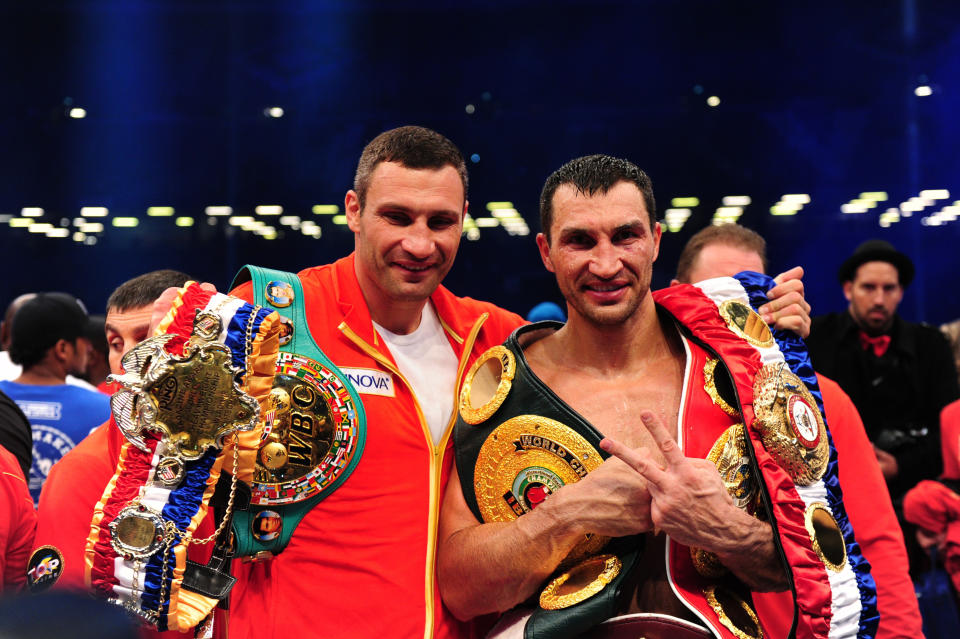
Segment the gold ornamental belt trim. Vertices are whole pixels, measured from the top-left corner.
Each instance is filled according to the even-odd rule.
[[[769,328],[759,315],[746,303],[732,299],[720,303],[718,309],[721,316],[732,331],[753,345],[763,348],[769,348],[775,345],[775,339]]]
[[[722,587],[714,586],[708,586],[703,591],[709,604],[717,615],[721,623],[738,639],[764,639],[764,634],[759,620],[751,605],[734,593]]]
[[[473,425],[480,424],[491,418],[505,400],[510,391],[516,372],[516,357],[507,347],[497,345],[487,350],[480,356],[470,369],[464,379],[459,402],[460,414],[464,421]]]
[[[559,610],[575,605],[601,592],[621,571],[622,563],[616,555],[605,554],[587,559],[555,578],[544,588],[539,598],[539,606],[546,610]]]

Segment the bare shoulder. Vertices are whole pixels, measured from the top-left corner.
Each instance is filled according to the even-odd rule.
[[[549,367],[556,364],[553,354],[555,343],[558,339],[558,331],[550,326],[542,329],[526,331],[520,338],[519,344],[528,363],[535,371]]]

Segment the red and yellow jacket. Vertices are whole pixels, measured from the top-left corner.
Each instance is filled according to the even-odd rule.
[[[308,327],[317,344],[339,369],[365,369],[379,382],[376,395],[356,384],[366,412],[368,428],[362,459],[348,480],[304,517],[286,549],[278,556],[262,562],[233,564],[239,580],[231,594],[230,639],[305,637],[461,637],[466,630],[443,608],[435,578],[436,529],[441,498],[453,461],[451,433],[456,414],[455,405],[463,375],[482,352],[501,343],[523,321],[520,317],[488,303],[455,296],[442,286],[430,297],[458,361],[457,389],[451,389],[452,418],[439,445],[435,445],[417,402],[382,339],[376,333],[354,271],[353,254],[332,264],[308,269],[299,274],[303,286]],[[244,284],[232,294],[252,301],[252,285]]]

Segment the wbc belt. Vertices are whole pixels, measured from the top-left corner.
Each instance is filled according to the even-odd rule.
[[[250,508],[236,513],[233,523],[235,556],[266,559],[280,553],[285,548],[298,524],[309,511],[346,481],[360,460],[366,436],[366,419],[360,398],[348,379],[319,348],[311,336],[307,323],[302,285],[297,275],[248,265],[237,274],[233,287],[251,280],[255,302],[280,314],[280,350],[273,387],[269,392],[271,402],[264,415],[264,426],[250,481],[252,492]]]
[[[456,461],[464,497],[473,514],[482,522],[508,522],[536,508],[547,496],[567,484],[579,481],[610,456],[598,447],[603,435],[551,391],[528,367],[521,345],[525,338],[536,331],[558,329],[562,323],[542,322],[518,328],[502,346],[493,347],[480,356],[465,376],[459,403],[459,415],[454,431]],[[639,537],[614,539],[589,533],[574,547],[539,595],[538,606],[525,624],[526,637],[571,637],[614,615],[624,579],[632,570],[638,555]],[[571,591],[569,584],[583,584]]]
[[[127,440],[121,447],[116,471],[95,508],[85,552],[86,580],[95,593],[159,629],[183,631],[196,627],[228,593],[234,581],[224,570],[223,555],[214,550],[212,562],[204,566],[187,561],[188,547],[217,541],[220,549],[238,493],[238,478],[260,438],[258,428],[263,408],[267,403],[277,356],[278,318],[270,310],[187,283],[153,336],[133,348],[122,359],[125,374],[112,378],[122,386],[111,398],[112,420]],[[222,473],[230,493],[214,533],[200,540],[200,530]]]

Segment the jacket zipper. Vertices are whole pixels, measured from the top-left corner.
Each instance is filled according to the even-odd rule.
[[[426,611],[424,639],[432,639],[434,632],[436,603],[434,599],[435,585],[435,562],[439,509],[441,498],[440,489],[443,455],[458,413],[458,392],[466,365],[481,327],[488,317],[490,313],[483,313],[474,324],[467,338],[463,343],[464,347],[459,361],[454,392],[454,410],[439,444],[435,445],[419,403],[408,380],[404,377],[397,367],[380,352],[371,346],[342,321],[338,328],[343,334],[376,361],[397,376],[410,391],[431,457],[429,488],[428,543],[425,571],[425,597]],[[443,322],[444,329],[456,338],[452,330]]]

